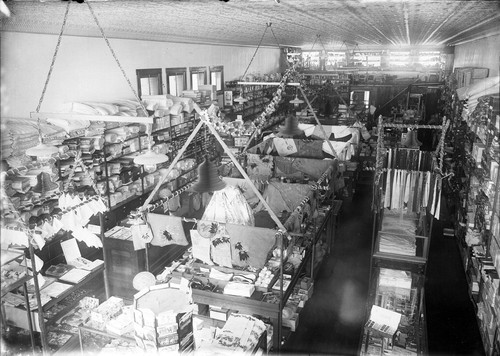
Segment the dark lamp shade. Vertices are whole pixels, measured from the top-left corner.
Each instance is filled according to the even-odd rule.
[[[290,137],[297,136],[303,134],[303,130],[301,130],[298,126],[298,118],[295,116],[288,116],[285,120],[285,126],[281,128],[279,132],[279,136],[284,137]]]
[[[198,181],[192,186],[192,190],[199,193],[206,192],[211,192],[220,190],[225,188],[226,184],[219,176],[217,169],[213,163],[207,158],[205,158],[204,162],[198,166]]]
[[[60,186],[56,183],[51,181],[50,176],[50,174],[46,172],[41,172],[37,177],[37,183],[35,187],[33,187],[32,191],[36,193],[44,194],[48,192],[56,189]]]
[[[423,143],[419,141],[417,137],[417,131],[415,130],[410,130],[407,134],[404,142],[403,143],[403,147],[410,148],[419,148],[422,144]]]

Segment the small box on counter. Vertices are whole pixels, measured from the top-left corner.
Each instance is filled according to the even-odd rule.
[[[209,306],[209,317],[213,319],[224,321],[227,321],[228,318],[231,313],[231,310],[229,309],[224,308],[216,306]]]

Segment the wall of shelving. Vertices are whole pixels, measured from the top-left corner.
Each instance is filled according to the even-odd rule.
[[[486,355],[497,355],[500,349],[500,319],[498,313],[500,306],[499,274],[500,270],[499,189],[500,180],[498,172],[498,166],[500,158],[499,139],[499,95],[486,95],[478,99],[476,109],[469,111],[464,108],[474,104],[458,100],[457,95],[452,99],[458,84],[452,76],[443,95],[446,110],[453,119],[451,129],[447,138],[447,158],[445,158],[445,169],[453,174],[444,190],[453,225],[453,232],[457,240],[468,284],[470,297],[475,309],[478,323]]]
[[[72,36],[63,36],[58,57],[41,111],[55,111],[62,103],[76,101],[111,101],[117,98],[132,98],[132,93],[116,64],[103,39]],[[1,32],[2,74],[2,117],[29,117],[30,111],[35,111],[51,61],[57,38],[53,35]],[[255,51],[252,47],[218,46],[115,39],[110,39],[111,44],[133,86],[136,87],[136,69],[220,65],[224,66],[224,80],[235,80],[241,76]],[[279,67],[281,51],[277,48],[261,48],[253,61],[249,72],[262,73],[276,72]],[[163,83],[167,82],[164,77]]]

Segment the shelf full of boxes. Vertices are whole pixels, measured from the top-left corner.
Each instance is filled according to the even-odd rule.
[[[477,104],[474,108],[472,100],[461,100],[456,94],[452,109],[454,120],[451,132],[454,144],[447,149],[447,165],[454,173],[448,184],[449,190],[453,192],[456,200],[450,203],[456,208],[454,219],[454,233],[457,237],[469,287],[470,295],[474,305],[486,354],[490,355],[499,350],[500,342],[499,328],[500,324],[500,293],[499,285],[500,261],[499,189],[500,181],[498,170],[500,159],[499,132],[499,95],[485,95],[477,99]],[[473,69],[469,67],[466,71],[460,70],[455,72],[456,86],[460,88],[467,84],[474,84]]]

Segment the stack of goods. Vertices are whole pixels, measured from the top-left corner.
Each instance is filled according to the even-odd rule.
[[[387,211],[385,211],[381,230],[379,233],[379,251],[381,252],[412,256],[416,256],[417,252],[417,226],[418,220],[410,218],[402,218],[399,214]]]
[[[289,328],[293,332],[295,332],[298,326],[300,313],[304,307],[306,302],[311,298],[313,293],[314,287],[312,279],[307,277],[303,277],[297,284],[294,288],[282,312],[282,321],[283,325]]]
[[[2,159],[7,159],[10,166],[15,168],[23,165],[22,158],[26,150],[35,146],[39,143],[39,138],[36,120],[26,119],[8,119],[2,122],[1,133],[1,149]],[[40,128],[45,143],[49,144],[61,144],[66,137],[64,130],[54,126],[41,123]]]
[[[202,103],[202,92],[197,90],[185,90],[181,93],[183,97],[192,99],[194,102],[198,103]]]
[[[221,331],[217,334],[213,343],[202,350],[204,352],[216,354],[217,353],[237,352],[238,353],[248,353],[253,352],[259,343],[259,339],[266,330],[265,324],[261,321],[252,316],[241,314],[231,314]]]
[[[117,116],[143,116],[138,102],[131,100],[118,100],[110,103],[90,102],[73,102],[67,103],[61,106],[61,112],[63,112],[86,115],[94,115]]]
[[[187,281],[181,281],[180,288],[174,287],[168,283],[145,288],[134,296],[134,312],[133,316],[134,328],[134,336],[138,346],[141,350],[158,352],[188,352],[194,349],[193,318],[193,309],[190,289]]]
[[[124,303],[123,299],[113,296],[109,298],[109,299],[102,303],[96,308],[94,308],[91,312],[89,321],[87,325],[95,329],[101,330],[105,330],[108,322],[115,318],[122,313],[122,308],[124,307]]]
[[[21,265],[21,261],[23,258],[21,252],[5,250],[2,249],[1,254],[1,258],[4,264],[3,263],[0,270],[1,278],[1,289],[3,290],[7,288],[15,282],[19,280],[27,274],[27,269]],[[8,263],[5,262],[10,260],[10,262]]]

